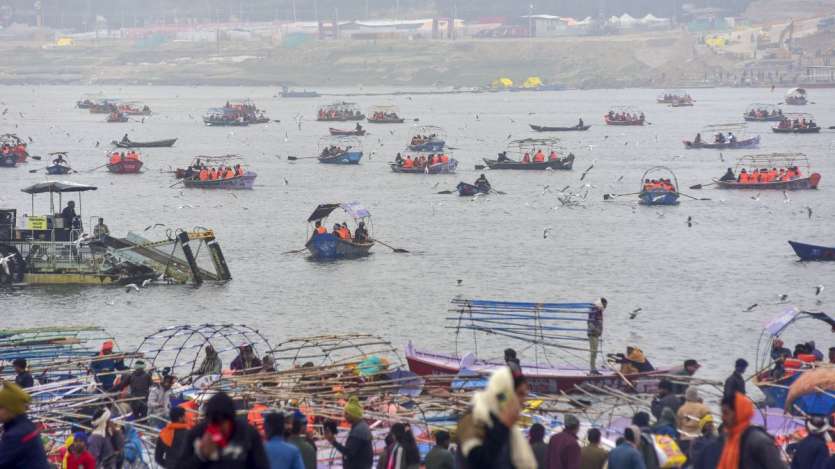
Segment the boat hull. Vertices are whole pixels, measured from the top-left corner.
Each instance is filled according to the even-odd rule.
[[[322,158],[324,157],[319,157],[319,162],[325,164],[351,165],[351,164],[355,165],[359,163],[363,156],[363,152],[346,152],[342,154],[334,157]]]
[[[458,163],[456,159],[451,159],[446,163],[440,163],[432,165],[427,168],[403,168],[395,164],[390,164],[392,171],[396,173],[417,174],[450,174],[454,173],[457,167]]]
[[[237,176],[233,178],[218,180],[213,180],[201,181],[198,179],[183,179],[183,183],[186,188],[215,189],[236,190],[248,190],[253,189],[254,184],[257,174],[251,171],[247,171],[244,176]]]
[[[479,193],[483,193],[486,194],[490,192],[491,188],[488,186],[478,186],[464,182],[460,182],[456,188],[460,196],[473,196]]]
[[[289,91],[285,92],[281,92],[279,97],[286,98],[316,98],[322,96],[318,92],[312,91]]]
[[[55,164],[50,166],[46,167],[47,174],[52,175],[62,175],[67,174],[71,171],[71,167],[60,165]]]
[[[492,170],[545,170],[549,169],[556,170],[569,170],[573,169],[574,155],[570,154],[562,159],[540,162],[523,163],[514,161],[507,161],[497,162],[499,161],[484,158],[483,160],[488,167]]]
[[[232,126],[236,127],[241,126],[248,126],[249,122],[245,121],[233,120],[212,120],[203,118],[205,126],[222,126],[220,127],[228,126]]]
[[[364,130],[346,130],[330,128],[329,129],[330,134],[334,136],[364,136],[367,132]]]
[[[404,118],[390,119],[371,119],[370,117],[367,121],[368,123],[379,124],[400,124],[404,123],[405,119]]]
[[[578,391],[577,387],[588,384],[604,387],[610,387],[626,390],[628,387],[619,375],[609,370],[600,370],[601,375],[590,375],[587,370],[576,368],[557,368],[522,365],[522,371],[531,388],[531,392],[546,394],[570,393]],[[410,371],[422,376],[439,375],[456,375],[465,369],[486,377],[493,371],[505,365],[504,363],[490,362],[477,359],[471,355],[460,358],[449,355],[415,350],[412,345],[408,343],[405,354]],[[675,370],[666,369],[651,372],[625,375],[625,378],[630,381],[638,392],[655,392],[662,375],[666,375]]]
[[[760,142],[760,137],[756,136],[751,138],[734,142],[714,143],[706,143],[704,142],[696,143],[689,141],[682,141],[686,149],[718,149],[722,150],[733,149],[749,149],[758,147]]]
[[[835,247],[829,247],[813,245],[792,241],[788,241],[798,257],[802,260],[807,261],[835,261]]]
[[[134,174],[139,173],[144,163],[140,160],[125,160],[115,164],[108,164],[107,167],[108,171],[115,174]]]
[[[821,129],[820,127],[804,128],[786,128],[772,127],[772,131],[775,133],[790,134],[804,134],[819,133]]]
[[[341,239],[331,233],[326,233],[313,236],[305,245],[313,258],[325,260],[328,259],[349,259],[363,257],[369,255],[374,242],[359,243]]]
[[[717,188],[724,189],[745,189],[768,190],[802,190],[817,189],[821,176],[817,173],[813,173],[808,177],[795,179],[788,181],[777,181],[765,183],[748,183],[744,184],[733,181],[722,181],[714,179]]]
[[[659,205],[679,205],[679,194],[675,192],[665,191],[658,190],[660,191],[652,190],[654,191],[647,191],[639,193],[639,204],[642,205],[652,206]]]
[[[172,147],[178,139],[176,138],[170,139],[156,141],[142,142],[136,142],[130,141],[126,142],[120,141],[113,141],[112,144],[117,147],[124,148],[149,148]]]
[[[606,125],[615,126],[643,126],[645,122],[645,119],[633,120],[629,121],[617,120],[609,120],[608,116],[604,116],[604,120]]]
[[[535,131],[540,132],[557,132],[580,131],[587,131],[592,125],[577,126],[567,127],[557,127],[541,126],[529,124],[530,128]]]

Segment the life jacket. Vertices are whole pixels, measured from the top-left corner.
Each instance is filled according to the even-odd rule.
[[[235,173],[233,169],[232,170],[231,168],[226,171],[226,179],[230,179],[235,177]]]
[[[812,363],[816,361],[814,354],[797,354],[796,358],[802,362],[807,363]]]
[[[446,154],[440,156],[440,159],[442,163],[448,163],[449,159],[449,158]]]
[[[339,233],[340,231],[340,236],[342,239],[349,240],[351,239],[351,235],[349,230],[345,227],[341,227]]]
[[[403,168],[413,168],[414,166],[414,161],[409,158],[407,158],[403,163]]]
[[[529,153],[525,153],[522,159],[522,162],[525,163],[530,163],[530,157]]]
[[[318,226],[320,227],[316,228],[316,233],[319,234],[325,234],[327,233],[327,229],[323,226]]]
[[[534,159],[535,162],[543,162],[545,161],[545,157],[541,150],[535,154]]]
[[[204,181],[208,180],[209,178],[208,170],[204,169],[201,169],[199,173],[199,180]]]
[[[558,158],[558,156],[556,152],[555,151],[551,151],[550,156],[549,154],[549,159],[550,161],[557,160]]]
[[[749,183],[750,177],[749,179],[749,174],[746,172],[742,172],[739,176],[739,183],[745,184]]]

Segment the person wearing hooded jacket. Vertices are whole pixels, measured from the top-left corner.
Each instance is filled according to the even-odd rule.
[[[87,440],[87,449],[94,458],[98,469],[115,469],[116,456],[108,430],[111,413],[107,408],[103,408],[95,413],[91,422],[91,425],[93,429]]]
[[[751,425],[751,420],[754,414],[754,406],[750,399],[740,392],[730,395],[726,395],[722,400],[722,416],[725,433],[720,457],[716,469],[788,469],[781,457],[780,452],[773,439],[764,429]]]
[[[639,411],[633,417],[631,423],[641,431],[636,437],[635,447],[643,459],[646,469],[659,469],[660,465],[651,434],[650,423],[650,416],[647,412]]]
[[[528,386],[524,377],[520,374],[514,375],[509,367],[501,367],[492,373],[485,389],[474,394],[471,403],[469,411],[459,420],[457,427],[457,436],[460,467],[464,469],[535,469],[537,465],[536,458],[517,423],[522,407],[522,403],[527,394]]]

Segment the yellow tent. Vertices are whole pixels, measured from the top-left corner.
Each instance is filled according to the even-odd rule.
[[[56,42],[56,46],[62,47],[66,46],[70,46],[74,45],[74,42],[72,38],[68,37],[59,37]]]
[[[497,79],[492,82],[492,87],[495,88],[509,88],[513,86],[513,82],[511,79],[502,77]]]
[[[706,45],[716,48],[722,48],[727,44],[727,40],[723,37],[719,36],[713,37],[707,37],[705,40]]]
[[[530,89],[535,89],[541,87],[543,83],[539,76],[529,76],[522,86],[523,88]]]

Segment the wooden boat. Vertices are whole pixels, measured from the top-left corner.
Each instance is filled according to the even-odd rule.
[[[305,90],[301,91],[297,91],[289,90],[285,87],[279,94],[281,98],[314,98],[322,96],[318,92],[314,91],[309,91]]]
[[[360,121],[367,117],[360,111],[358,106],[356,103],[344,102],[337,102],[322,107],[318,110],[317,117],[317,121],[332,122]]]
[[[787,241],[800,259],[806,261],[821,261],[826,260],[831,261],[835,261],[835,247],[829,247],[807,244],[794,241]]]
[[[592,125],[586,125],[580,126],[578,125],[569,127],[547,126],[542,126],[531,124],[529,124],[531,129],[537,132],[556,132],[579,131],[587,131]]]
[[[367,256],[375,243],[370,237],[365,240],[343,239],[330,232],[317,234],[314,228],[312,237],[306,242],[305,246],[313,258],[322,260],[345,259],[352,259]],[[328,204],[320,204],[308,218],[308,223],[312,224],[319,222],[326,226],[325,220],[336,208],[340,208],[357,223],[362,223],[370,226],[370,223],[366,223],[370,218],[370,213],[358,203]]]
[[[172,139],[159,140],[155,141],[139,142],[128,140],[124,140],[119,141],[113,140],[112,143],[114,146],[122,148],[151,148],[172,147],[178,139],[174,138]]]
[[[109,155],[107,156],[108,160],[107,168],[109,172],[116,174],[138,174],[143,166],[143,162],[139,159],[140,155],[137,152],[135,158],[127,157],[120,157],[116,163],[111,163],[115,159]]]
[[[330,135],[335,136],[363,136],[367,133],[365,129],[361,129],[345,130],[333,128],[329,128]]]
[[[445,163],[439,163],[426,167],[416,168],[418,167],[409,168],[405,168],[395,163],[391,163],[390,166],[393,172],[397,173],[416,174],[450,174],[455,173],[458,163],[457,159],[451,158]]]
[[[777,180],[769,182],[741,183],[737,180],[725,181],[718,179],[713,180],[718,189],[778,190],[805,190],[816,189],[822,176],[818,173],[811,173],[810,165],[806,156],[800,153],[775,153],[763,155],[746,155],[739,160],[736,165],[736,175],[742,169],[757,170],[761,168],[769,169],[774,168],[803,168],[803,173],[809,175],[788,180]]]
[[[693,105],[693,100],[687,91],[681,90],[667,90],[656,98],[656,102],[660,104],[668,104],[675,106],[676,103],[690,103],[688,104],[679,104],[682,105]]]
[[[441,127],[429,125],[418,126],[412,134],[413,136],[407,148],[411,151],[420,152],[428,152],[435,153],[440,152],[445,148],[447,135],[445,130]]]
[[[479,193],[487,194],[491,191],[491,187],[488,185],[478,185],[471,184],[464,182],[459,182],[456,188],[460,196],[473,196]]]
[[[615,126],[643,126],[645,123],[645,116],[643,112],[630,106],[615,106],[608,113],[603,116],[606,125]],[[634,118],[626,119],[617,119],[617,115],[630,116],[634,116]]]
[[[398,107],[391,105],[385,105],[372,107],[368,113],[367,122],[378,124],[398,124],[402,123],[406,120],[400,117]]]
[[[379,119],[375,119],[371,117],[368,117],[367,120],[368,123],[379,124],[400,124],[404,123],[405,119],[398,117],[390,117]]]
[[[573,154],[569,155],[561,159],[542,162],[523,163],[519,161],[509,160],[500,161],[493,159],[484,158],[483,160],[488,167],[493,170],[544,170],[548,169],[557,170],[572,170],[573,164],[575,158]]]
[[[358,164],[363,157],[362,144],[359,138],[351,136],[325,136],[320,139],[318,143],[318,159],[320,163],[327,164],[336,164],[347,165]]]
[[[46,173],[50,175],[62,175],[70,173],[73,170],[68,166],[63,164],[57,163],[59,164],[53,164],[45,168]]]
[[[720,143],[708,143],[703,141],[698,143],[688,140],[682,141],[686,149],[718,149],[722,150],[729,149],[749,149],[759,147],[760,140],[760,136],[756,136],[738,140],[733,142],[727,141]]]
[[[604,120],[606,125],[615,126],[643,126],[645,122],[645,118],[634,119],[630,120],[626,120],[610,119],[609,115],[604,115]]]
[[[359,164],[360,160],[362,159],[363,153],[362,151],[345,151],[337,155],[325,156],[319,156],[319,162],[325,164]]]
[[[223,107],[225,108],[212,108],[208,110],[207,114],[203,117],[203,121],[206,126],[248,126],[250,122],[246,120],[241,113],[234,109]]]
[[[678,183],[676,175],[668,168],[661,166],[656,166],[645,171],[640,180],[641,190],[638,195],[640,205],[652,206],[659,205],[679,205]],[[668,183],[672,185],[672,190],[659,187],[647,189],[645,181],[658,178],[651,177],[657,173],[667,174]]]
[[[152,113],[151,109],[146,105],[142,105],[142,107],[137,103],[121,103],[116,106],[118,111],[126,115],[131,116],[150,116]]]
[[[804,134],[819,133],[821,129],[815,122],[814,116],[808,113],[786,113],[777,126],[773,126],[771,130],[775,133],[794,134]]]
[[[813,127],[790,127],[784,128],[776,127],[772,127],[772,131],[775,133],[801,134],[819,133],[822,128],[816,125]]]
[[[782,110],[778,107],[772,104],[762,103],[754,103],[749,105],[743,115],[744,121],[757,122],[778,122],[782,120],[783,116]]]
[[[805,105],[808,103],[806,90],[803,88],[791,88],[787,93],[784,99],[786,105]]]
[[[191,178],[183,178],[183,183],[186,188],[213,189],[240,190],[249,190],[253,189],[254,184],[257,174],[251,171],[246,171],[244,175],[226,179],[200,181],[196,176]]]

